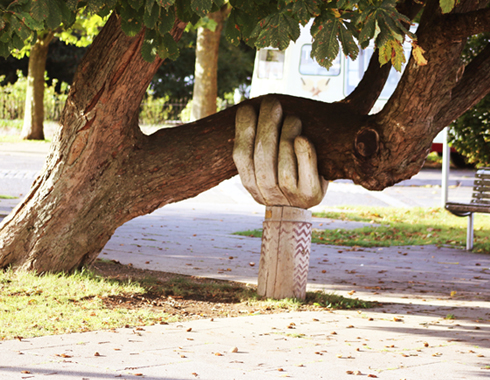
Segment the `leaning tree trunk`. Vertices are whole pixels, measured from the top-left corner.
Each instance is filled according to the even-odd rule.
[[[204,118],[215,113],[217,108],[216,102],[218,94],[218,62],[220,39],[225,20],[229,12],[229,8],[226,4],[222,9],[216,12],[209,14],[207,17],[216,22],[216,27],[214,31],[203,27],[199,27],[197,36],[196,47],[196,57],[192,105],[191,112],[191,119],[192,121]]]
[[[61,121],[62,127],[53,142],[44,168],[26,198],[0,225],[0,268],[11,266],[38,271],[69,271],[94,261],[117,227],[135,217],[149,213],[167,204],[195,196],[237,173],[232,157],[236,107],[184,126],[161,130],[150,136],[142,135],[137,123],[139,104],[152,77],[161,62],[147,63],[142,60],[140,51],[144,33],[130,39],[122,33],[117,16],[112,16],[97,38],[79,66]],[[460,115],[490,91],[490,49],[485,49],[463,75],[459,75],[460,64],[457,58],[463,46],[464,28],[454,29],[455,21],[437,12],[438,0],[429,0],[429,17],[423,16],[420,24],[419,43],[427,52],[428,65],[421,67],[410,61],[397,90],[380,114],[367,115],[369,107],[359,105],[368,100],[372,103],[374,98],[360,95],[369,88],[380,88],[375,80],[386,80],[386,75],[365,75],[364,83],[346,101],[332,104],[282,95],[275,95],[281,103],[285,114],[298,116],[303,125],[303,134],[315,144],[320,172],[326,179],[349,178],[369,189],[380,189],[412,176],[422,165],[433,138],[447,123],[448,119]],[[175,39],[179,38],[185,25],[177,20],[172,32]],[[262,98],[246,101],[258,110]],[[452,93],[469,95],[464,98],[455,98]],[[377,65],[370,65],[370,70],[379,71]]]
[[[29,58],[27,84],[25,104],[24,121],[21,136],[22,139],[35,140],[44,140],[43,124],[44,120],[44,97],[45,81],[44,76],[49,45],[54,36],[54,32],[49,32],[43,36],[38,36],[36,41],[31,49]]]

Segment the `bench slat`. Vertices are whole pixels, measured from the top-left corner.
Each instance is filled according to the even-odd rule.
[[[490,204],[486,205],[470,203],[471,204],[456,203],[452,202],[448,202],[447,204],[446,202],[446,209],[452,212],[461,213],[469,212],[476,213],[490,213]]]
[[[489,192],[490,194],[490,182],[489,184],[485,184],[477,183],[474,186],[474,190],[480,192]]]
[[[490,192],[489,194],[483,193],[479,193],[479,192],[477,193],[472,193],[474,194],[470,197],[477,199],[486,199],[490,198]]]

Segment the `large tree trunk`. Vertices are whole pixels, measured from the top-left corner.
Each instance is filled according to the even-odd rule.
[[[225,20],[229,12],[229,8],[226,4],[221,10],[208,15],[208,18],[215,21],[217,25],[214,31],[203,27],[199,27],[197,36],[196,47],[196,57],[191,115],[191,121],[198,120],[216,113],[217,106],[216,104],[218,93],[218,57],[221,34]]]
[[[44,120],[44,97],[45,81],[44,76],[49,45],[54,36],[54,32],[49,32],[43,36],[38,36],[36,41],[31,49],[29,58],[27,84],[25,105],[24,120],[21,136],[22,139],[37,140],[44,140],[43,124]]]
[[[54,140],[44,169],[27,197],[0,225],[0,267],[12,266],[38,271],[69,271],[92,262],[118,227],[134,217],[148,213],[167,204],[195,196],[237,173],[232,157],[236,107],[184,126],[161,130],[150,136],[143,135],[137,124],[138,107],[147,86],[160,62],[146,63],[141,57],[142,34],[132,38],[126,37],[120,29],[117,17],[112,16],[79,66],[62,119],[62,128]],[[357,107],[364,97],[355,94],[345,101],[331,104],[277,94],[286,114],[296,115],[302,120],[304,133],[316,146],[320,172],[326,179],[349,178],[369,189],[381,189],[412,176],[421,168],[433,138],[448,122],[441,112],[449,109],[451,117],[461,114],[490,91],[490,54],[485,50],[477,60],[477,66],[468,66],[464,75],[460,75],[459,54],[463,46],[462,39],[437,9],[438,0],[431,0],[429,7],[431,19],[423,15],[418,33],[420,45],[427,51],[428,66],[420,67],[410,60],[397,90],[381,113],[367,116],[367,107]],[[464,93],[465,84],[472,86],[472,95],[466,99],[454,98],[451,92]],[[178,39],[185,25],[177,20],[173,30],[174,39]],[[376,89],[377,80],[385,80],[386,75],[366,75]],[[258,110],[262,98],[246,101]],[[359,91],[365,91],[370,87],[365,82]]]

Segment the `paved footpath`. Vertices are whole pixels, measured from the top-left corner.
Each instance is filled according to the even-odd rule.
[[[313,244],[308,284],[310,290],[323,289],[330,292],[381,302],[383,306],[368,310],[308,312],[294,312],[272,315],[248,315],[236,318],[209,319],[144,327],[26,339],[0,342],[0,379],[225,379],[271,379],[287,377],[302,379],[348,379],[352,377],[390,379],[490,379],[490,257],[455,249],[421,246],[361,249]],[[101,257],[142,268],[255,283],[258,271],[260,239],[231,235],[236,231],[261,227],[265,209],[252,201],[235,178],[193,199],[167,206],[149,215],[135,219],[120,227],[102,252]],[[342,182],[331,184],[326,201],[336,205],[355,201],[378,205],[424,205],[430,202],[438,204],[433,187],[394,187],[374,195],[349,183]],[[317,219],[314,228],[355,228],[364,224]],[[8,187],[23,195],[27,190],[24,180],[10,178],[6,181],[0,179],[0,194]],[[0,212],[11,209],[19,200],[0,200]],[[27,156],[20,155],[13,161],[30,160]],[[463,186],[452,190],[468,193],[468,189]]]

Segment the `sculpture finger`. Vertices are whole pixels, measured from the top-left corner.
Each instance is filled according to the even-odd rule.
[[[302,197],[296,201],[303,203],[297,207],[309,208],[319,204],[322,200],[325,194],[328,184],[318,173],[316,152],[312,143],[305,136],[298,136],[294,142],[294,147],[298,163],[298,190]]]
[[[237,111],[236,116],[235,139],[233,151],[233,159],[239,173],[241,181],[243,185],[257,202],[261,204],[266,204],[257,186],[256,181],[256,177],[254,167],[254,148],[257,123],[257,116],[253,107],[249,105],[241,106]]]
[[[278,163],[278,178],[279,186],[282,192],[287,198],[290,204],[294,206],[298,193],[298,171],[297,160],[294,148],[294,139],[301,134],[302,123],[297,117],[287,116],[283,124],[279,146]]]
[[[278,184],[277,172],[279,131],[282,120],[282,109],[278,100],[267,96],[262,102],[257,127],[257,133],[255,141],[254,159],[255,175],[257,186],[265,201],[265,205],[289,205],[288,200],[281,191]]]

